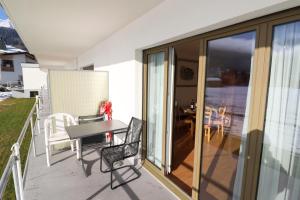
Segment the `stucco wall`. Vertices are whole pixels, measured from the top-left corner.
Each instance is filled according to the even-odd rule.
[[[155,8],[98,44],[88,51],[78,57],[78,67],[94,63],[96,70],[101,70],[101,66],[110,72],[110,80],[109,84],[110,98],[113,103],[114,113],[114,117],[122,120],[128,122],[131,116],[136,116],[141,118],[142,114],[142,49],[144,49],[205,32],[272,13],[299,5],[299,1],[293,0],[229,0],[225,1],[213,0],[166,0]]]
[[[0,61],[0,65],[2,64],[2,60],[3,59],[8,60],[13,60],[14,68],[14,72],[10,72],[2,71],[1,70],[0,68],[1,73],[0,77],[0,81],[5,82],[11,82],[18,81],[20,76],[22,75],[22,71],[21,64],[22,63],[26,62],[26,59],[24,54],[17,54],[15,55],[8,55],[2,56],[2,58]]]
[[[22,63],[21,66],[22,66],[23,78],[24,90],[40,90],[42,86],[46,86],[47,88],[47,72],[46,70],[42,71],[39,66],[38,64],[34,64]]]

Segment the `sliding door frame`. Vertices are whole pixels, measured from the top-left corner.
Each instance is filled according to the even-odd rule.
[[[166,48],[156,48],[158,49],[153,49],[145,52],[144,55],[144,79],[143,83],[144,83],[143,89],[144,87],[143,102],[144,102],[143,107],[143,121],[147,121],[148,94],[147,96],[148,89],[148,56],[152,54],[164,52],[164,67],[163,71],[164,75],[163,80],[163,105],[162,116],[163,120],[162,125],[162,154],[161,167],[156,166],[157,170],[159,170],[162,172],[166,171],[165,170],[165,151],[166,151],[165,147],[166,129],[166,125],[167,95],[167,91],[168,81],[167,77],[168,61],[168,49]],[[148,163],[154,165],[151,161],[147,159],[147,134],[146,136],[147,128],[147,123],[145,123],[145,125],[143,129],[143,151],[145,156],[143,156],[145,159],[145,163]]]
[[[258,62],[257,64],[258,59],[259,41],[260,41],[259,34],[259,25],[253,25],[246,28],[241,28],[210,36],[204,37],[201,41],[202,44],[199,57],[199,71],[198,78],[199,76],[198,83],[198,87],[197,112],[197,118],[198,120],[196,124],[196,137],[195,146],[197,145],[198,148],[194,156],[194,157],[200,159],[195,159],[195,164],[194,183],[193,188],[197,192],[193,193],[193,199],[197,199],[199,198],[201,175],[202,174],[201,165],[202,150],[203,138],[202,140],[203,132],[202,128],[203,126],[203,118],[204,114],[205,102],[206,74],[208,45],[208,41],[224,38],[235,35],[253,31],[256,33],[255,42],[255,46],[253,58],[253,62],[251,72],[252,79],[248,86],[252,88],[251,89],[248,95],[251,95],[249,105],[251,110],[255,107],[254,100],[255,97],[253,91],[255,87],[255,80],[257,68]],[[249,121],[247,129],[247,133],[249,133],[251,129],[251,123],[253,116],[250,111],[248,121]],[[247,166],[247,162],[245,160],[245,167]]]
[[[149,160],[147,158],[147,124],[146,122],[143,128],[142,152],[142,156],[145,168],[150,172],[157,178],[181,199],[190,199],[190,197],[176,185],[170,180],[164,176],[167,174],[166,163],[166,141],[167,131],[166,133],[167,127],[167,102],[168,76],[169,54],[169,46],[161,46],[163,47],[152,48],[154,49],[145,50],[143,54],[143,120],[147,122],[147,109],[148,101],[147,103],[148,96],[147,92],[148,84],[148,56],[155,53],[164,52],[164,89],[163,94],[164,92],[163,105],[163,122],[162,130],[163,128],[162,137],[162,157],[161,168],[159,168],[155,165]]]
[[[265,58],[262,63],[263,63],[263,72],[259,74],[261,82],[260,87],[261,87],[260,104],[259,110],[262,110],[266,112],[257,112],[257,118],[256,125],[259,130],[262,130],[259,138],[258,136],[258,142],[255,148],[257,149],[256,157],[257,161],[254,165],[255,183],[253,179],[252,187],[247,192],[251,193],[251,199],[255,199],[257,198],[259,183],[260,170],[262,155],[264,136],[264,130],[266,114],[267,106],[268,93],[270,77],[272,50],[273,35],[274,27],[281,24],[290,23],[294,21],[300,21],[300,11],[294,15],[287,16],[282,18],[271,21],[266,24],[266,32],[267,30],[266,39],[266,45],[264,51]]]
[[[205,89],[207,43],[210,40],[250,31],[256,31],[256,40],[253,64],[251,71],[252,79],[250,84],[251,88],[250,95],[251,95],[250,102],[251,108],[249,113],[248,122],[247,143],[245,165],[242,184],[241,198],[247,200],[255,200],[256,196],[259,178],[260,163],[262,150],[263,135],[263,131],[265,115],[266,104],[268,88],[271,52],[272,35],[273,31],[272,29],[275,25],[300,19],[300,6],[292,9],[269,15],[227,27],[205,33],[166,44],[156,47],[144,50],[143,55],[143,120],[147,121],[147,90],[148,86],[147,79],[148,74],[147,67],[148,55],[154,53],[165,51],[164,76],[163,131],[162,148],[162,166],[160,170],[146,158],[147,144],[147,122],[143,129],[143,136],[142,149],[144,164],[145,168],[148,170],[181,199],[191,199],[191,197],[182,190],[165,176],[166,172],[165,166],[166,148],[167,93],[168,83],[168,61],[169,57],[168,48],[183,43],[194,40],[199,40],[200,52],[199,57],[198,82],[196,120],[193,181],[192,190],[192,199],[198,199],[199,197],[199,190],[201,169],[203,113]]]

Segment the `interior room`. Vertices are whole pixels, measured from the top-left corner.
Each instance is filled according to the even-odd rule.
[[[234,193],[239,190],[238,185],[233,183],[240,183],[241,179],[239,175],[244,167],[240,166],[243,161],[244,156],[239,154],[242,146],[242,138],[245,133],[244,128],[245,118],[249,101],[248,94],[251,70],[252,60],[255,44],[255,32],[247,32],[222,38],[218,38],[208,41],[207,46],[207,55],[205,94],[205,106],[203,109],[204,114],[203,125],[203,143],[201,164],[202,168],[200,187],[200,196],[206,199],[222,199],[231,198]],[[195,141],[197,86],[199,61],[199,40],[195,40],[182,43],[174,46],[174,67],[175,71],[174,86],[173,127],[171,169],[168,175],[169,179],[183,190],[190,196],[192,193],[192,189],[194,157],[194,145]]]

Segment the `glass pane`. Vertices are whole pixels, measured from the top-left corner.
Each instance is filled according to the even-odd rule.
[[[152,54],[148,56],[148,89],[147,126],[147,158],[152,162],[158,167],[161,167],[162,149],[162,129],[163,115],[162,117],[163,109],[163,99],[164,77],[164,52],[159,52],[161,53]]]
[[[200,186],[200,199],[211,200],[222,199],[240,199],[240,194],[242,182],[242,177],[245,159],[243,152],[247,131],[248,113],[250,101],[250,87],[251,69],[255,45],[256,32],[249,32],[209,41],[207,45],[208,50],[207,54],[205,99],[203,137],[202,164],[202,170]]]
[[[273,36],[272,53],[270,77],[266,115],[264,131],[263,151],[262,155],[258,194],[258,199],[266,200],[270,199],[281,200],[300,200],[300,89],[300,21],[277,26],[273,30]]]

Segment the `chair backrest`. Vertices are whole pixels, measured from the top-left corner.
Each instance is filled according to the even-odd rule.
[[[223,118],[225,115],[226,109],[225,105],[224,107],[219,107],[219,116]]]
[[[77,124],[76,123],[75,118],[69,114],[65,113],[56,113],[51,115],[44,121],[46,137],[54,136],[57,133],[66,133],[65,127],[68,126]]]
[[[140,136],[142,131],[142,127],[143,123],[142,120],[132,117],[132,118],[129,125],[127,129],[125,141],[126,144],[139,141],[140,140]]]
[[[205,106],[204,120],[204,124],[206,125],[210,125],[211,123],[212,113],[213,111],[211,107],[207,106]]]
[[[142,120],[132,117],[132,118],[129,125],[127,129],[126,136],[124,144],[125,150],[124,148],[125,152],[124,156],[127,157],[133,156],[137,154],[138,152],[139,143],[142,130],[143,122]],[[129,144],[131,145],[126,145]]]

